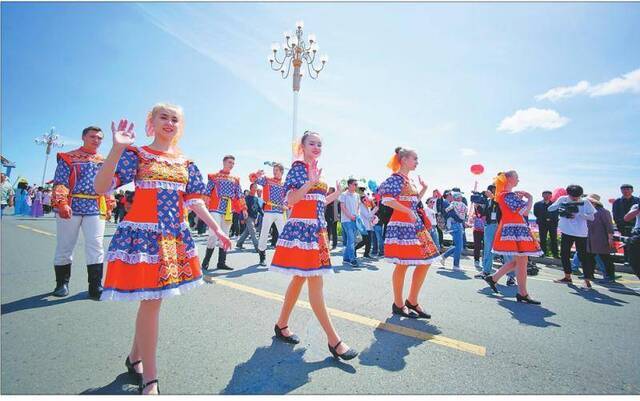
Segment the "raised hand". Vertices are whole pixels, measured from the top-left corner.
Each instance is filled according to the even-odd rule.
[[[336,192],[338,193],[342,193],[342,188],[340,184],[340,182],[338,179],[336,182]]]
[[[112,121],[111,128],[113,136],[113,145],[116,146],[125,147],[133,144],[136,136],[134,130],[134,122],[129,123],[129,121],[125,119],[121,119],[117,127],[116,128],[115,122]]]
[[[418,178],[419,182],[423,189],[427,189],[428,185],[425,183],[421,177],[422,176],[418,176]]]
[[[319,183],[322,172],[322,169],[318,169],[317,162],[318,161],[313,161],[310,166],[308,176],[309,174],[309,181],[313,184]]]
[[[258,171],[255,174],[256,178],[260,178],[265,175],[264,169],[263,171],[262,169]]]

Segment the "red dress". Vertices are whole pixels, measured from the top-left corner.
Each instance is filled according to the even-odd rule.
[[[495,234],[492,252],[500,255],[523,256],[539,256],[543,254],[538,242],[533,236],[529,227],[521,213],[524,212],[527,203],[522,200],[514,192],[503,192],[497,195],[497,200],[501,213],[501,219]]]
[[[387,227],[384,244],[385,261],[399,265],[411,265],[415,266],[431,264],[440,258],[437,248],[420,217],[413,223],[407,214],[398,210],[394,210]],[[382,183],[379,190],[383,203],[395,200],[417,213],[418,197],[418,192],[407,177],[395,172],[394,174]]]
[[[276,249],[269,270],[291,275],[303,276],[305,277],[333,273],[328,248],[327,224],[324,218],[325,198],[328,187],[325,183],[319,182],[310,189],[300,201],[293,205],[290,215],[278,239]],[[298,190],[308,181],[308,167],[303,161],[296,161],[292,165],[284,184],[285,191]]]

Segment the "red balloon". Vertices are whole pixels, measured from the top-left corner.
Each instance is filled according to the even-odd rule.
[[[560,197],[563,196],[567,195],[566,189],[564,188],[557,188],[553,191],[551,200],[554,202]]]
[[[484,168],[483,165],[479,164],[475,164],[470,167],[470,171],[475,175],[479,175],[483,173],[484,172]]]

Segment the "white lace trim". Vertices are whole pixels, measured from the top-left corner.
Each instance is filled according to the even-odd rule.
[[[289,218],[288,220],[287,218],[287,223],[301,223],[309,225],[318,225],[319,223],[317,219],[307,218]]]
[[[412,228],[416,226],[416,223],[406,222],[394,221],[392,221],[388,223],[388,228],[391,227],[408,227]]]
[[[530,236],[502,236],[501,234],[500,239],[500,240],[507,241],[533,241],[533,238]]]
[[[101,301],[133,301],[157,299],[164,299],[183,294],[205,283],[201,279],[181,285],[177,287],[164,290],[154,291],[147,291],[127,293],[117,291],[109,289],[104,290],[100,298]]]
[[[151,231],[160,232],[159,223],[149,223],[139,222],[127,221],[125,220],[118,223],[118,228],[126,228],[128,227],[139,230]],[[189,225],[183,221],[180,225],[180,229],[183,231],[189,229]]]
[[[303,199],[306,200],[311,200],[325,202],[326,198],[325,195],[321,194],[305,194]]]
[[[170,158],[165,156],[159,155],[154,154],[147,151],[143,148],[139,146],[138,150],[144,157],[148,159],[152,159],[170,164],[183,164],[189,160],[181,156],[174,158]]]
[[[544,253],[541,251],[527,252],[507,251],[500,251],[492,250],[493,255],[494,254],[512,256],[531,256],[535,257],[540,256]]]
[[[141,252],[131,253],[121,250],[116,250],[114,251],[108,251],[107,256],[107,260],[110,262],[116,260],[120,260],[128,264],[146,263],[155,264],[160,262],[159,255],[157,255]],[[186,251],[186,258],[192,258],[198,255],[196,248]]]
[[[333,266],[329,266],[325,268],[307,271],[293,268],[282,268],[277,266],[269,265],[269,271],[281,273],[287,275],[293,276],[310,277],[319,276],[329,274],[334,274]]]
[[[417,239],[412,240],[408,240],[393,238],[387,238],[384,243],[386,244],[405,245],[421,245],[421,242]]]
[[[288,248],[292,248],[296,247],[301,249],[310,250],[319,250],[319,244],[315,242],[308,243],[310,242],[303,242],[299,240],[290,240],[278,239],[277,246],[282,246]]]
[[[408,265],[412,266],[421,265],[431,264],[441,259],[441,254],[433,257],[425,259],[411,259],[389,258],[385,258],[385,261],[390,263],[402,265]]]
[[[382,203],[385,204],[390,202],[396,199],[392,197],[383,197],[382,199]]]
[[[135,183],[136,188],[149,189],[167,189],[184,192],[186,189],[186,184],[177,182],[166,181],[158,180],[136,180]]]
[[[512,227],[523,227],[528,228],[528,225],[525,223],[505,223],[504,225],[503,223],[503,228]]]
[[[402,195],[397,198],[401,201],[418,202],[418,197],[416,196],[406,196]]]
[[[205,206],[205,202],[200,198],[192,198],[190,199],[189,199],[184,202],[185,207],[190,207],[197,204],[201,204],[201,205]]]

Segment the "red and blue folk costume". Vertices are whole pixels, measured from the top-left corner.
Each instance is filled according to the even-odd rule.
[[[424,224],[419,217],[414,223],[410,219],[409,215],[401,211],[394,209],[391,217],[387,226],[384,245],[384,252],[386,261],[398,265],[424,265],[432,263],[440,258],[437,248]],[[380,185],[379,192],[384,203],[394,200],[418,214],[417,207],[419,201],[418,192],[407,176],[398,173],[394,173]]]
[[[232,221],[232,212],[238,213],[247,209],[239,178],[221,170],[217,173],[208,175],[208,182],[206,188],[206,193],[209,197],[209,201],[208,208],[210,212],[224,215],[225,220]]]
[[[115,207],[115,199],[111,196],[105,196],[99,195],[95,192],[94,183],[95,178],[104,161],[104,157],[84,147],[80,147],[74,151],[57,153],[57,165],[53,182],[52,199],[52,206],[57,210],[66,205],[70,205],[73,215],[82,216],[92,216],[99,215],[104,216]]]
[[[198,202],[204,202],[206,188],[200,172],[195,164],[182,156],[156,151],[147,147],[128,147],[120,158],[115,172],[114,187],[118,187],[134,181],[136,189],[133,203],[124,220],[120,222],[110,244],[108,252],[108,268],[101,300],[130,300],[159,299],[181,294],[187,290],[202,284],[202,275],[195,245],[186,222],[188,205]]]
[[[257,178],[255,174],[250,174],[250,181],[255,183],[263,187],[263,192],[262,197],[264,201],[264,206],[263,211],[266,213],[283,213],[285,209],[284,207],[285,199],[285,189],[281,179],[263,177]]]
[[[492,252],[496,254],[518,256],[540,256],[543,254],[538,242],[533,236],[529,227],[522,214],[526,211],[527,202],[523,201],[514,192],[500,192],[497,197],[497,202],[500,208],[501,217],[494,239]]]
[[[278,239],[270,270],[292,275],[305,276],[316,276],[333,272],[329,255],[328,240],[324,212],[328,187],[326,183],[320,181],[310,189],[299,202],[293,205],[290,215]],[[303,161],[295,161],[287,175],[284,186],[285,191],[299,190],[308,180],[308,167]]]

